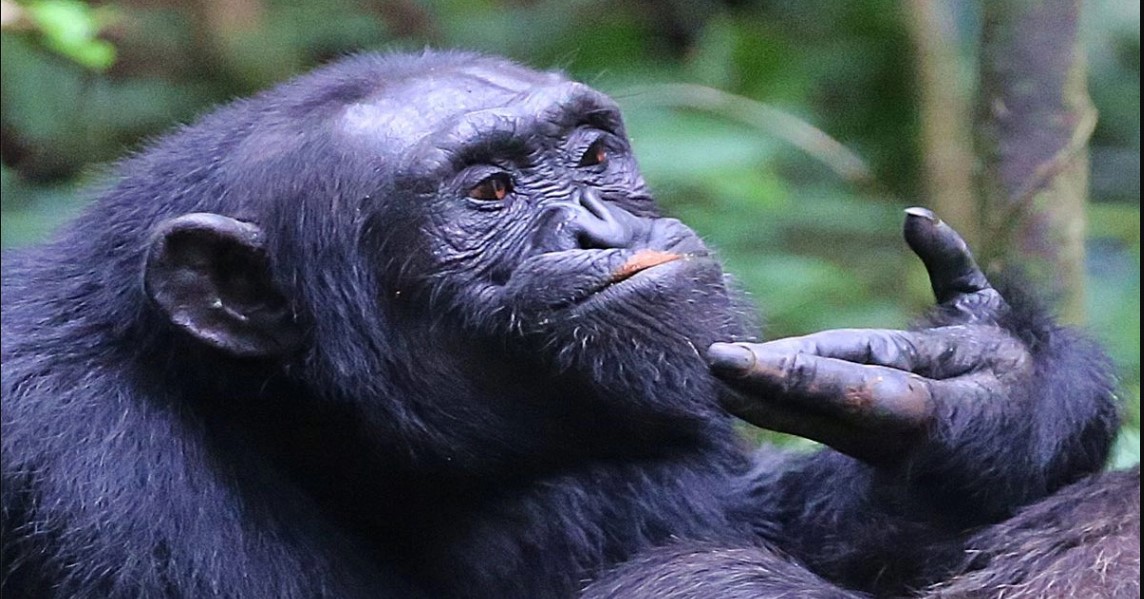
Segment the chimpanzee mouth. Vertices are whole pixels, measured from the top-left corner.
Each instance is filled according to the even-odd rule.
[[[606,287],[617,284],[633,277],[642,272],[670,262],[685,259],[685,255],[669,252],[654,250],[640,250],[613,271],[605,286]]]
[[[695,278],[684,273],[706,264],[717,265],[702,246],[681,245],[659,249],[568,250],[537,255],[515,268],[504,289],[523,307],[545,311],[559,311],[570,308],[591,310],[614,301],[626,301],[633,295],[657,295],[684,284]]]
[[[668,281],[679,276],[679,270],[689,267],[687,265],[705,257],[701,254],[680,253],[657,250],[639,250],[607,275],[597,286],[573,303],[576,308],[583,308],[626,297],[631,293],[657,293],[672,285]]]

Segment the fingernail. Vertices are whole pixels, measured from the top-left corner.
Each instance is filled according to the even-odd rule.
[[[728,343],[715,343],[709,347],[707,356],[709,365],[714,371],[726,373],[744,373],[753,367],[756,361],[754,353],[749,349],[740,345]]]
[[[940,222],[940,220],[933,211],[923,207],[912,207],[905,209],[905,213],[909,215],[924,218],[936,224]]]

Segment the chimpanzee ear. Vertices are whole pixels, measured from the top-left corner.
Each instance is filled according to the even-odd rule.
[[[272,282],[261,229],[254,225],[216,214],[193,213],[166,220],[155,227],[148,250],[144,273],[144,286],[148,296],[173,324],[208,345],[238,357],[267,357],[288,352],[300,343],[301,335],[288,303]]]

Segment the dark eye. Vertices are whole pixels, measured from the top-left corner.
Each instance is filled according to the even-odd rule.
[[[600,165],[606,162],[608,157],[607,152],[607,148],[603,139],[598,139],[590,145],[581,158],[578,165],[582,167]]]
[[[512,186],[511,178],[506,173],[500,173],[486,178],[469,190],[469,197],[479,200],[490,201],[496,201],[503,200],[507,194],[511,192]]]

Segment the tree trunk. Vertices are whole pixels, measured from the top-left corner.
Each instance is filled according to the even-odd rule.
[[[920,120],[920,140],[923,168],[922,176],[926,201],[940,217],[949,222],[973,248],[977,248],[982,238],[980,231],[981,223],[974,189],[973,168],[975,159],[972,136],[971,77],[963,69],[958,53],[958,45],[952,5],[930,0],[906,0],[903,5],[907,27],[915,49],[915,62]]]
[[[1079,32],[1080,4],[1079,0],[991,0],[983,3],[984,13],[981,53],[981,84],[977,107],[978,144],[983,164],[980,187],[988,235],[982,258],[991,269],[1019,262],[1034,280],[1049,289],[1058,301],[1063,320],[1081,322],[1084,310],[1084,214],[1088,176],[1087,142],[1095,125],[1096,114],[1087,94],[1084,59]]]

